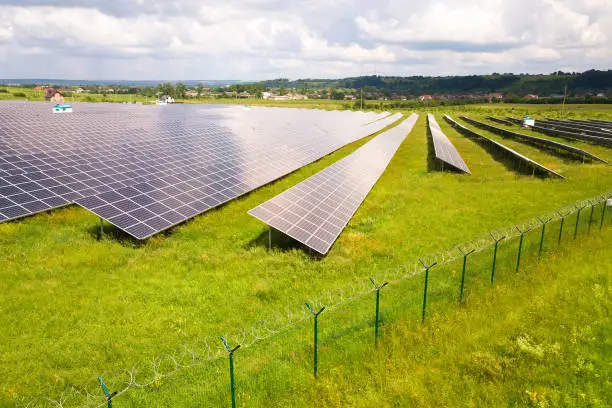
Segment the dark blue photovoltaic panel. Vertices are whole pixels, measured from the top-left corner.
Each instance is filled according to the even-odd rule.
[[[399,115],[394,115],[357,112],[191,105],[162,107],[150,106],[102,104],[75,104],[73,114],[53,114],[49,104],[39,103],[20,104],[18,108],[11,102],[0,102],[0,222],[76,202],[137,238],[142,239],[279,178],[345,145],[377,131],[399,119]]]
[[[309,247],[321,254],[326,254],[382,174],[403,141],[413,128],[418,116],[414,114],[400,124],[377,136],[351,154],[302,182],[249,211],[251,215]]]
[[[452,166],[457,169],[466,173],[471,174],[469,169],[450,140],[448,138],[442,131],[437,122],[432,114],[428,114],[427,118],[428,126],[433,142],[435,153],[437,159]]]

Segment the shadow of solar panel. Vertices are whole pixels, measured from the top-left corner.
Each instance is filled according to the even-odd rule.
[[[410,117],[391,129],[377,136],[351,154],[291,188],[252,209],[248,213],[321,254],[325,255],[382,174],[405,138],[411,132],[418,117],[415,113]]]

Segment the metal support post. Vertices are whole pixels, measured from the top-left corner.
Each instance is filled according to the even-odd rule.
[[[523,242],[524,240],[524,234],[528,233],[533,228],[529,228],[525,231],[521,230],[518,226],[514,226],[520,234],[519,245],[517,258],[517,262],[515,272],[519,272],[521,258]]]
[[[565,217],[570,214],[563,214],[562,212],[558,211],[557,212],[561,218],[561,220],[558,238],[558,245],[562,244],[561,243],[565,218]]]
[[[594,210],[594,204],[590,199],[589,201],[590,206],[591,204],[591,209],[590,214],[588,226],[588,232],[590,235],[591,229],[591,225],[593,220]]]
[[[224,336],[219,336],[224,345],[228,353],[229,357],[230,381],[230,388],[231,396],[232,408],[236,407],[235,385],[234,372],[234,364],[233,355],[235,351],[241,347],[241,345],[237,345],[235,348],[231,348],[228,343]]]
[[[423,296],[422,317],[422,322],[425,322],[426,312],[427,294],[428,284],[429,270],[438,263],[436,262],[432,263],[434,264],[428,265],[422,260],[420,259],[418,260],[421,262],[425,269],[425,273],[424,292]]]
[[[379,320],[380,300],[380,290],[384,287],[388,285],[388,281],[383,283],[384,284],[378,285],[372,277],[370,277],[370,281],[374,286],[376,293],[376,299],[375,322],[375,346],[378,346],[379,328]]]
[[[576,219],[574,235],[574,240],[576,240],[577,236],[578,229],[581,212],[585,207],[585,206],[580,207],[576,206],[577,210],[578,210]]]
[[[323,306],[317,313],[309,303],[305,303],[306,306],[310,311],[314,317],[314,375],[315,379],[317,378],[318,366],[318,318],[321,313],[326,309]]]
[[[460,290],[459,303],[463,303],[463,297],[465,281],[466,269],[467,257],[474,252],[475,252],[475,248],[467,252],[464,252],[458,245],[457,249],[462,253],[463,257],[463,262],[461,280]]]
[[[110,393],[106,385],[103,380],[102,376],[98,376],[98,380],[103,391],[105,395],[105,397],[107,404],[107,408],[112,408],[112,398],[116,396],[117,395],[117,391]]]
[[[502,238],[497,239],[493,233],[490,233],[490,235],[495,242],[493,260],[492,266],[491,281],[491,285],[492,283],[493,285],[496,266],[496,261],[499,242],[500,242],[506,238],[505,236],[501,237]]]
[[[545,236],[546,225],[553,219],[550,216],[547,220],[543,221],[538,215],[538,219],[542,225],[542,229],[540,242],[538,256],[538,260],[540,260],[543,249],[544,242]]]

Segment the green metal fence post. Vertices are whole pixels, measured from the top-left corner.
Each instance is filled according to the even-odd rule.
[[[565,217],[570,214],[563,214],[562,212],[558,211],[557,212],[561,218],[561,220],[558,238],[558,245],[562,244],[561,243],[565,218]]]
[[[496,260],[499,242],[500,242],[507,237],[504,236],[498,239],[495,237],[493,233],[490,233],[490,235],[493,239],[495,241],[494,252],[492,267],[491,282],[492,285],[494,281],[495,270],[496,266]]]
[[[235,387],[234,370],[234,364],[233,355],[235,351],[241,347],[241,345],[237,345],[235,348],[231,348],[228,343],[224,336],[219,336],[224,345],[228,353],[229,357],[230,379],[230,388],[231,396],[232,408],[236,407]]]
[[[606,207],[606,198],[604,198],[602,204],[602,211],[600,223],[600,232],[602,229],[604,224]]]
[[[475,252],[475,248],[467,252],[464,252],[458,245],[457,249],[462,253],[463,257],[463,262],[461,280],[460,290],[459,303],[463,303],[463,297],[465,280],[466,270],[467,257],[474,252]]]
[[[105,395],[105,398],[107,402],[107,408],[112,408],[112,398],[116,396],[117,392],[110,393],[109,390],[103,380],[102,376],[98,376],[98,380],[103,391]]]
[[[315,379],[317,378],[318,366],[318,316],[326,309],[323,307],[316,313],[309,303],[305,303],[306,306],[310,311],[314,317],[314,375]]]
[[[591,225],[593,221],[595,203],[590,200],[589,201],[590,206],[591,204],[591,209],[590,214],[588,228],[588,232],[590,235],[591,229]]]
[[[428,266],[423,260],[419,259],[420,263],[421,262],[425,269],[425,273],[424,292],[423,298],[422,317],[422,322],[424,322],[425,321],[426,311],[427,295],[428,283],[429,270],[438,263],[436,262]]]
[[[370,280],[374,286],[376,291],[376,300],[375,323],[375,346],[378,346],[379,328],[379,316],[380,296],[380,290],[384,287],[388,285],[388,282],[384,282],[382,285],[378,285],[372,277],[370,277]]]
[[[528,233],[533,228],[530,228],[524,231],[522,230],[517,226],[515,226],[515,227],[520,234],[519,245],[517,259],[516,267],[515,272],[518,272],[519,270],[522,252],[522,248],[524,239],[524,234]]]
[[[542,229],[540,242],[538,256],[538,261],[540,260],[543,249],[544,242],[545,236],[546,225],[552,220],[552,216],[545,221],[544,221],[538,216],[537,218],[540,222],[542,225]]]
[[[575,226],[574,236],[574,240],[576,240],[577,236],[578,229],[580,216],[581,212],[585,207],[585,206],[580,207],[576,206],[575,206],[578,211],[577,214]]]

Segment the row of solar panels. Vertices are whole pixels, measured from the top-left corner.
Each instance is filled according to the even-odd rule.
[[[448,123],[460,133],[480,144],[482,144],[514,159],[523,164],[526,168],[530,168],[533,173],[534,173],[561,178],[565,178],[558,173],[535,161],[512,149],[494,140],[472,130],[464,126],[457,122],[449,116],[445,114],[444,118]],[[459,117],[470,124],[471,119],[464,116]]]
[[[481,129],[489,131],[498,134],[503,137],[513,139],[539,147],[558,152],[562,152],[565,153],[571,157],[584,161],[586,159],[606,163],[608,162],[582,149],[561,143],[548,139],[540,138],[511,131],[474,120],[470,118],[464,118],[465,121]]]
[[[158,109],[147,107],[125,107],[118,105],[83,104],[70,115],[53,115],[45,104],[29,103],[25,109],[15,110],[11,104],[0,103],[0,221],[13,219],[76,202],[139,239],[143,239],[285,175],[345,145],[375,132],[396,121],[402,115],[287,109],[184,106],[176,109]]]
[[[575,127],[571,124],[565,125],[556,124],[545,121],[537,120],[535,126],[529,126],[532,130],[551,136],[564,138],[570,140],[576,140],[585,141],[601,145],[612,146],[612,139],[606,134],[585,131]],[[507,117],[507,120],[517,124],[522,124],[522,120],[515,118]]]
[[[403,141],[411,131],[418,117],[415,113],[400,124],[377,136],[349,155],[302,182],[249,211],[251,215],[321,254],[326,254],[382,174]]]
[[[466,173],[471,174],[470,170],[459,154],[456,148],[448,138],[442,131],[434,116],[428,113],[427,118],[428,128],[432,138],[435,156],[439,160],[443,163],[442,166],[446,163],[456,169]]]

